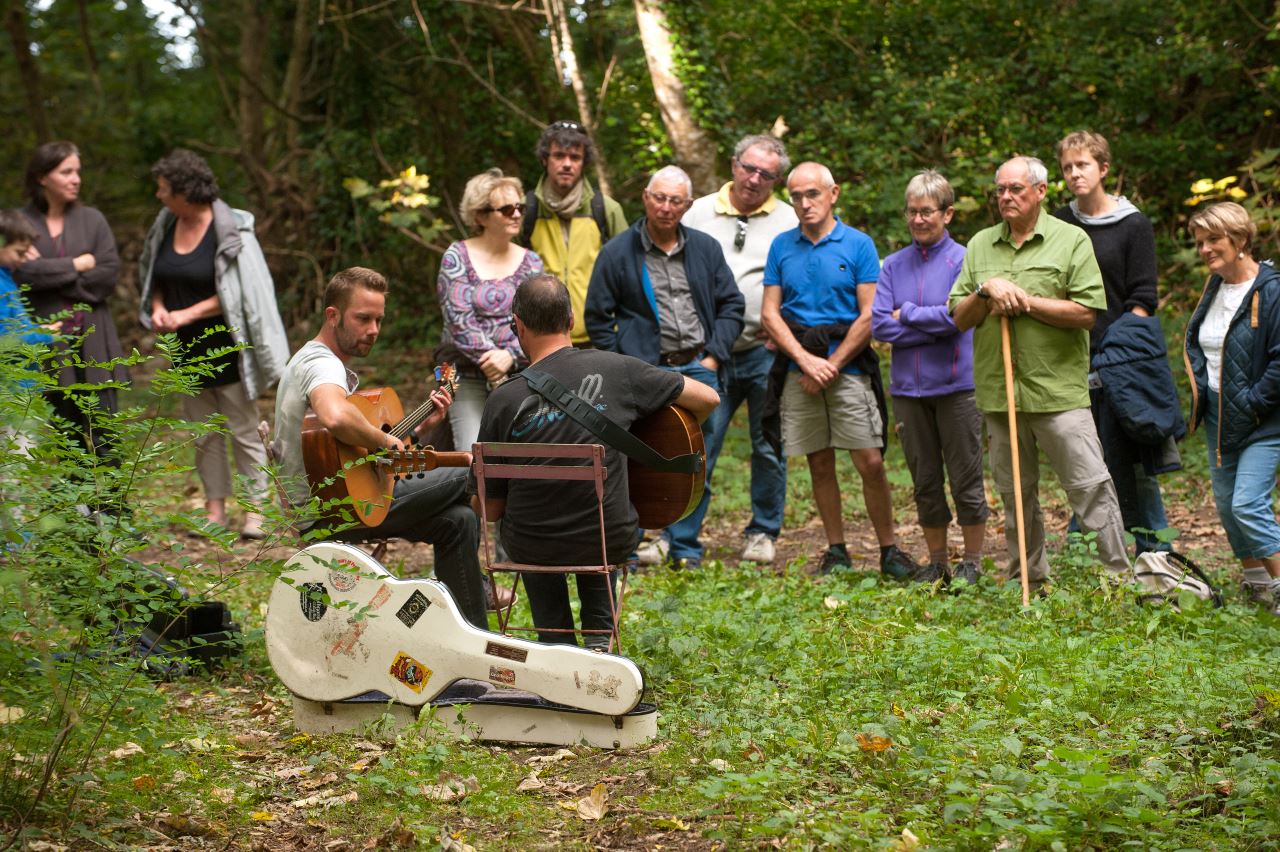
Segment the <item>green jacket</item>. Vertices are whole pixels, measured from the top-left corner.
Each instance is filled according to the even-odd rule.
[[[570,220],[567,241],[564,230],[557,216],[546,203],[544,191],[545,174],[539,181],[533,193],[538,203],[537,217],[529,239],[529,248],[536,252],[543,261],[545,271],[555,275],[565,283],[570,293],[574,313],[573,342],[588,342],[583,313],[587,290],[596,257],[604,243],[626,229],[627,223],[621,206],[611,198],[603,196],[604,213],[608,232],[602,236],[591,212],[591,202],[596,193],[589,181],[584,176],[582,202],[574,217]]]

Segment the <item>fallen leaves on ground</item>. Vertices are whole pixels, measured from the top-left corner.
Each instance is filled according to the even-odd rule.
[[[875,735],[870,735],[859,732],[855,735],[855,739],[858,745],[863,751],[874,752],[879,752],[889,749],[893,744],[891,738]]]
[[[475,847],[460,840],[448,832],[447,828],[441,831],[439,842],[441,852],[476,852]]]
[[[390,849],[413,848],[416,838],[414,832],[404,826],[401,818],[397,817],[390,827],[380,835],[368,839],[364,845],[364,850]]]
[[[606,785],[602,783],[596,783],[589,795],[577,801],[575,809],[580,818],[586,820],[600,820],[608,811],[608,795]]]
[[[535,770],[517,784],[517,792],[524,792],[532,790],[545,788],[546,784],[538,777],[539,771]]]
[[[445,772],[440,775],[439,783],[433,785],[421,784],[418,789],[428,798],[444,802],[460,800],[470,793],[478,791],[479,785],[476,776],[472,775],[464,779],[450,773]]]
[[[566,759],[571,759],[577,756],[572,750],[563,748],[550,755],[536,755],[529,758],[527,764],[541,764],[546,765]]]
[[[164,812],[154,815],[154,828],[170,838],[189,837],[203,837],[216,836],[221,833],[217,827],[208,822],[186,814],[176,814]]]
[[[296,809],[302,810],[317,807],[329,808],[337,805],[356,802],[359,797],[355,790],[345,794],[338,794],[334,789],[325,789],[315,794],[293,801],[292,806]]]
[[[109,752],[109,756],[113,759],[119,760],[132,755],[144,753],[142,747],[136,743],[130,741],[125,743],[120,747]]]

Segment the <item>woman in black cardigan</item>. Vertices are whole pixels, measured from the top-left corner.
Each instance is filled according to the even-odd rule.
[[[83,337],[79,355],[88,366],[63,365],[59,371],[59,384],[64,387],[75,383],[128,382],[128,371],[122,364],[109,369],[96,365],[124,355],[108,305],[118,283],[119,263],[114,237],[102,213],[79,202],[81,183],[79,152],[73,142],[57,141],[40,145],[33,154],[26,171],[26,188],[31,202],[22,210],[33,226],[37,236],[25,262],[16,270],[15,281],[30,288],[27,294],[34,316],[42,318],[69,311],[60,328],[63,334]],[[58,414],[77,425],[80,439],[101,456],[105,448],[93,436],[84,416],[68,392],[53,393],[50,400]],[[98,405],[109,411],[117,410],[116,388],[103,388],[94,392]]]

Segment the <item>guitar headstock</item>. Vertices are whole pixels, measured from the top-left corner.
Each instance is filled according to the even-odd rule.
[[[439,387],[448,391],[452,398],[456,393],[460,380],[456,367],[449,363],[444,363],[437,366],[434,371],[434,375]]]

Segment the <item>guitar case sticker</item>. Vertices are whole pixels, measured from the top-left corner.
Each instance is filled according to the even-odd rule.
[[[420,590],[414,590],[412,594],[396,613],[396,617],[411,629],[432,604]]]
[[[347,655],[354,658],[353,650],[361,638],[365,623],[353,619],[349,621],[350,625],[349,629],[340,634],[330,648],[330,656]]]
[[[327,594],[327,589],[323,583],[315,582],[303,583],[299,589],[301,612],[309,622],[318,622],[323,618],[328,608],[323,599]]]
[[[390,587],[384,582],[378,589],[368,603],[369,608],[373,610],[377,610],[390,599],[391,595]]]
[[[587,695],[599,694],[607,699],[616,700],[618,696],[618,690],[622,682],[620,678],[612,675],[603,679],[598,671],[592,670],[589,676],[586,691]]]
[[[523,663],[527,661],[528,651],[523,649],[513,647],[490,641],[486,643],[485,654],[511,660],[515,662]]]
[[[512,669],[491,665],[489,671],[489,680],[495,683],[503,684],[509,686],[514,686],[515,682],[515,673]]]
[[[403,652],[398,652],[389,670],[390,675],[408,687],[416,693],[420,693],[430,679],[432,672],[415,659]]]
[[[328,578],[334,589],[340,592],[349,592],[355,588],[360,579],[359,569],[351,559],[339,559],[338,564],[343,567],[339,569],[331,569],[328,573]]]

